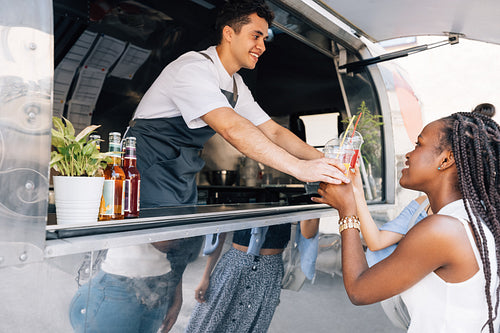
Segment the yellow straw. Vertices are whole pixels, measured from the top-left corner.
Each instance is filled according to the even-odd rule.
[[[357,116],[353,116],[348,125],[344,133],[340,146],[341,149],[342,147],[344,142],[348,131],[353,122],[356,117]],[[340,148],[339,151],[337,154],[336,158],[338,158],[340,154]]]

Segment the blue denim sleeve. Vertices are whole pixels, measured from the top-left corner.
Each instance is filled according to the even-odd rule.
[[[411,218],[419,206],[419,204],[413,199],[403,210],[396,218],[386,223],[380,227],[380,230],[390,231],[405,235],[408,229],[408,226]]]
[[[416,211],[420,205],[413,199],[403,210],[396,218],[384,224],[379,230],[384,230],[399,233],[403,235],[407,233],[410,220],[413,215]],[[375,264],[389,256],[396,248],[397,244],[394,244],[383,249],[376,251],[371,252],[368,248],[366,252],[366,257],[368,264],[370,267]],[[416,222],[417,223],[427,216],[426,210],[422,210],[417,219]]]

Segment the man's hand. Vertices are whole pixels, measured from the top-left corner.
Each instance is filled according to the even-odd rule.
[[[346,170],[343,164],[339,160],[330,158],[319,158],[321,159],[309,160],[299,160],[296,170],[293,175],[298,179],[305,182],[316,182],[318,181],[331,184],[335,184],[350,183],[350,179],[343,174]]]
[[[344,167],[338,160],[326,158],[310,159],[322,155],[319,151],[303,142],[289,131],[277,130],[275,124],[271,121],[257,127],[230,108],[219,108],[209,112],[201,117],[206,123],[237,149],[246,156],[280,171],[291,175],[304,182],[313,182],[320,181],[333,184],[348,183],[349,179],[343,175]]]

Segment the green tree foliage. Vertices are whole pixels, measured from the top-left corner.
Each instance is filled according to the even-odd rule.
[[[357,115],[362,114],[356,129],[363,137],[364,142],[361,148],[361,154],[366,164],[371,164],[375,176],[379,178],[381,171],[382,156],[381,155],[382,151],[380,126],[383,126],[382,115],[373,115],[366,105],[365,101],[362,101],[358,109]],[[343,119],[342,123],[349,123],[349,119]]]

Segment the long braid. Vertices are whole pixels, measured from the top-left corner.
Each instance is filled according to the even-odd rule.
[[[494,331],[493,323],[496,318],[499,306],[500,287],[496,285],[496,301],[493,307],[491,291],[492,269],[489,258],[488,246],[484,228],[480,221],[484,222],[494,237],[497,262],[497,274],[500,279],[500,270],[498,266],[500,262],[500,139],[500,128],[498,124],[488,117],[477,113],[457,113],[443,119],[444,129],[443,143],[453,151],[458,175],[458,183],[481,258],[486,283],[485,288],[486,300],[488,308],[488,319],[483,328],[488,326],[490,332]]]
[[[477,202],[480,200],[472,187],[466,186],[461,186],[461,184],[473,184],[473,179],[482,179],[482,175],[477,175],[475,171],[479,171],[483,168],[477,167],[477,147],[471,147],[465,135],[453,135],[453,144],[456,161],[464,161],[462,167],[463,172],[458,172],[458,183],[461,188],[463,198],[470,197],[473,203]],[[484,244],[485,235],[481,224],[471,224],[481,258],[488,258],[489,252],[487,248],[487,244]],[[492,306],[491,301],[491,296],[489,292],[491,276],[491,271],[489,263],[482,260],[484,273],[486,280],[485,290],[487,303],[489,312],[490,314]],[[464,132],[464,127],[462,123],[457,120],[454,125],[454,132],[455,134]],[[469,221],[472,221],[469,205],[465,205],[469,219]],[[476,152],[476,154],[471,154],[470,158],[468,158],[469,152]],[[471,143],[475,145],[475,141]]]

